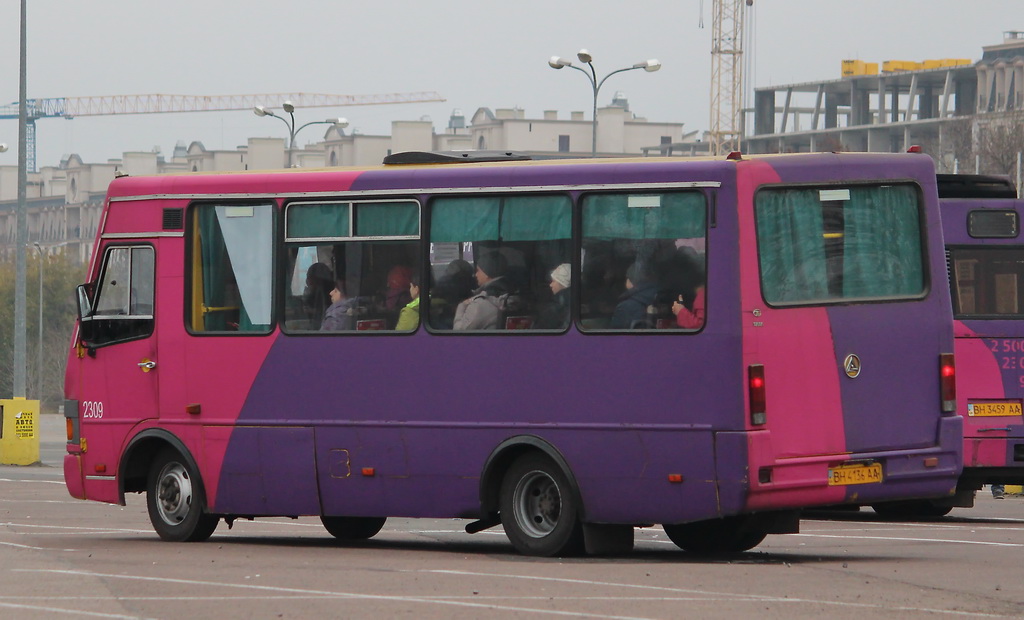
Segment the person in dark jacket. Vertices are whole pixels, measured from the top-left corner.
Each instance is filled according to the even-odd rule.
[[[535,327],[539,329],[563,329],[568,325],[570,316],[570,299],[571,269],[569,263],[562,263],[550,273],[551,280],[550,285],[553,295],[552,301],[539,315]]]
[[[658,285],[651,280],[640,263],[634,263],[627,271],[625,284],[626,289],[615,308],[610,323],[611,329],[631,329],[644,327],[647,315],[647,308],[654,303],[658,293]]]
[[[330,305],[330,292],[334,286],[334,277],[330,268],[325,263],[315,262],[308,268],[306,276],[306,285],[303,292],[302,301],[303,308],[312,326],[316,325],[315,321],[319,321],[323,318],[325,311]]]

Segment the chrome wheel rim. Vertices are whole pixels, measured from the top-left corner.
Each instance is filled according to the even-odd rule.
[[[558,525],[562,505],[560,491],[556,482],[547,473],[540,471],[532,471],[525,475],[518,481],[513,496],[513,509],[516,522],[522,531],[533,538],[541,538],[550,534]]]
[[[161,470],[156,489],[157,495],[156,505],[161,519],[166,523],[172,525],[178,525],[184,521],[190,510],[193,498],[193,487],[188,471],[179,463],[169,463]]]

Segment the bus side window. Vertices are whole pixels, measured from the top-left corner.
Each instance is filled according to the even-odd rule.
[[[586,330],[679,329],[696,330],[703,326],[704,309],[706,226],[706,199],[696,190],[648,194],[588,194],[582,200],[583,233],[581,261],[580,312],[581,328]],[[682,308],[673,308],[674,302],[680,302]]]
[[[94,348],[100,346],[152,336],[154,326],[153,317],[155,268],[155,257],[153,248],[149,246],[131,247],[112,247],[107,250],[91,313],[82,317],[81,332],[83,343]]]
[[[284,301],[284,330],[289,333],[311,332],[361,334],[367,335],[398,330],[400,313],[413,301],[410,284],[418,273],[419,257],[419,203],[410,199],[317,202],[294,202],[287,205],[285,213],[285,277],[282,293]],[[402,331],[414,331],[419,322],[408,321],[401,326]]]
[[[430,253],[432,282],[427,294],[429,298],[428,326],[435,331],[482,331],[503,330],[520,332],[561,331],[568,327],[569,307],[562,299],[556,299],[550,286],[552,270],[570,262],[572,207],[571,198],[560,194],[517,194],[478,196],[445,196],[434,199],[431,204]],[[542,321],[554,304],[564,304],[565,321]]]
[[[191,221],[192,259],[189,323],[193,333],[222,332],[268,333],[271,329],[271,311],[273,206],[269,204],[255,205],[200,205],[193,208]]]

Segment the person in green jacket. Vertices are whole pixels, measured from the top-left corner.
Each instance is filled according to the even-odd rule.
[[[399,331],[413,331],[418,327],[420,319],[420,278],[419,274],[415,274],[410,278],[409,292],[413,300],[406,305],[401,310],[396,328]]]

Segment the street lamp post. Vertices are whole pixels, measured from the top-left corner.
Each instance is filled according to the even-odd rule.
[[[38,254],[39,263],[38,268],[38,339],[37,362],[37,398],[41,403],[43,399],[43,339],[44,297],[43,292],[44,272],[43,272],[46,253],[40,242],[33,242],[33,245]],[[56,248],[68,245],[72,241],[64,241],[47,245],[48,248]]]
[[[324,124],[330,124],[335,126],[341,131],[349,124],[346,118],[339,118],[308,122],[300,126],[296,127],[294,114],[295,108],[291,101],[286,101],[281,105],[284,112],[288,114],[288,119],[275,113],[271,110],[263,106],[256,106],[252,109],[255,115],[261,117],[272,117],[280,120],[287,126],[289,133],[289,139],[287,148],[288,152],[288,163],[289,167],[294,167],[293,154],[296,135],[303,129],[311,125]]]
[[[610,76],[619,73],[639,69],[643,69],[648,72],[658,71],[661,67],[661,63],[657,59],[652,59],[610,72],[598,82],[596,71],[592,63],[592,56],[586,49],[582,49],[576,54],[581,63],[587,64],[590,69],[589,73],[585,69],[575,66],[567,59],[556,56],[551,57],[548,63],[551,68],[556,69],[567,67],[580,71],[586,76],[592,87],[593,95],[592,142],[592,157],[596,157],[597,127],[597,110],[598,94],[601,87]]]
[[[28,238],[27,193],[27,33],[26,0],[20,0],[20,39],[18,151],[17,196],[18,205],[16,219],[16,259],[14,321],[13,374],[13,398],[25,398],[27,390],[27,365],[26,277],[26,253]]]
[[[43,391],[43,295],[43,268],[44,252],[39,242],[34,242],[33,244],[38,254],[38,303],[39,307],[38,312],[38,338],[37,361],[37,399],[42,403]]]

